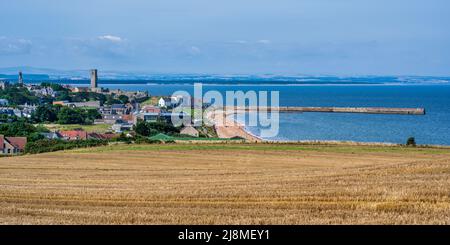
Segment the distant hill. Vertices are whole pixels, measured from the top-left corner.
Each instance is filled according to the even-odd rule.
[[[263,84],[358,84],[446,84],[450,83],[450,77],[414,76],[347,76],[325,75],[305,75],[301,74],[291,75],[261,74],[165,74],[153,73],[131,72],[119,72],[115,71],[99,70],[99,79],[105,81],[116,83],[125,81],[128,83],[144,83],[148,82],[165,83],[192,83],[197,82],[208,83],[231,84],[250,84],[254,83]],[[0,68],[0,80],[17,80],[18,72],[22,70],[25,81],[50,80],[64,82],[88,82],[90,75],[89,69],[69,70],[61,70],[42,68],[26,67],[16,67]]]
[[[14,67],[0,68],[0,75],[0,79],[6,77],[9,79],[17,80],[18,72],[22,70],[24,78],[26,80],[57,79],[68,79],[76,77],[85,78],[89,78],[89,70],[80,70],[68,71],[52,69],[42,68],[29,67],[25,66],[26,67]],[[1,74],[6,74],[2,76]]]
[[[32,81],[37,80],[48,80],[51,78],[46,74],[28,74],[24,73],[23,76],[24,80],[28,80]],[[18,74],[12,75],[0,74],[0,80],[7,80],[14,81],[18,80]]]

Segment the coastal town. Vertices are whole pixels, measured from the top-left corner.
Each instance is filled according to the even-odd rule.
[[[209,105],[202,100],[200,104],[203,116],[211,123],[197,123],[194,114],[199,108],[195,107],[195,98],[179,96],[151,96],[148,91],[125,91],[100,87],[98,81],[98,72],[95,68],[90,73],[90,86],[76,86],[56,82],[24,83],[23,74],[19,71],[17,81],[0,80],[0,155],[14,155],[26,153],[38,153],[101,145],[115,143],[156,143],[201,141],[212,142],[235,141],[256,142],[269,141],[253,134],[233,117],[238,113],[244,113],[253,111],[286,112],[302,113],[306,112],[323,113],[350,113],[416,115],[425,115],[425,108],[348,107],[234,107],[214,107],[210,110]],[[183,122],[182,126],[173,124],[173,118],[180,118]],[[413,138],[407,140],[414,142]]]
[[[283,243],[334,243],[407,241],[450,244],[450,4],[448,0],[401,0],[393,1],[359,0],[216,1],[200,0],[128,1],[94,0],[61,1],[47,0],[0,1],[0,209],[0,241],[4,244],[19,242],[48,244],[52,242],[143,243],[197,244]]]
[[[227,139],[231,140],[258,139],[246,133],[241,127],[209,127],[205,125],[195,127],[190,125],[179,127],[172,126],[171,119],[174,114],[171,110],[182,103],[183,97],[163,96],[152,96],[146,91],[130,91],[114,90],[98,87],[98,71],[94,68],[90,73],[90,87],[80,87],[56,83],[43,82],[39,84],[24,83],[23,74],[19,72],[17,81],[0,81],[0,155],[14,155],[26,153],[53,151],[63,149],[69,149],[80,145],[72,142],[89,141],[91,145],[101,144],[120,141],[129,143],[140,142],[167,142],[177,140],[216,140]],[[190,108],[177,115],[181,118],[192,112]],[[47,147],[50,145],[60,145],[61,147]],[[38,150],[44,146],[49,149]]]

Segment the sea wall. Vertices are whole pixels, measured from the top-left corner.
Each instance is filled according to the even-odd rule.
[[[238,107],[232,108],[228,107],[223,110],[228,112],[233,111],[268,111],[291,112],[316,112],[339,113],[354,113],[377,114],[391,114],[414,115],[425,115],[426,113],[424,108],[397,108],[375,107],[244,107]]]

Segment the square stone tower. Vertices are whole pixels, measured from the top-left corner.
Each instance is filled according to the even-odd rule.
[[[22,71],[19,71],[18,79],[18,83],[21,84],[23,84],[23,75]]]
[[[97,90],[98,84],[98,70],[96,69],[92,69],[91,72],[91,90]]]

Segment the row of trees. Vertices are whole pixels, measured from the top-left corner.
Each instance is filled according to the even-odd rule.
[[[40,98],[34,95],[30,92],[24,87],[18,86],[8,86],[4,89],[0,89],[0,98],[5,99],[7,99],[11,106],[12,105],[22,105],[27,103],[28,104],[37,104],[40,102]]]
[[[37,107],[31,118],[32,122],[37,123],[48,123],[69,124],[92,124],[95,119],[101,118],[100,113],[96,109],[82,108],[73,108],[60,106],[60,105],[45,104]]]
[[[101,146],[105,146],[112,142],[120,142],[128,144],[158,144],[162,142],[155,140],[151,140],[146,137],[138,136],[130,138],[123,134],[118,137],[110,140],[100,140],[94,139],[82,140],[68,141],[57,139],[59,140],[53,139],[54,140],[46,139],[41,139],[33,141],[27,143],[25,153],[32,154],[36,154],[48,152],[53,152],[57,151],[74,149],[79,148],[84,148]]]
[[[68,141],[58,140],[51,140],[43,139],[45,140],[40,140],[33,142],[27,143],[26,147],[25,152],[31,154],[37,154],[47,152],[52,152],[56,151],[73,149],[78,148],[94,147],[99,146],[107,145],[109,141],[103,140],[93,140],[95,139],[85,140]]]
[[[19,120],[7,123],[1,124],[0,125],[0,135],[4,135],[8,137],[27,137],[28,141],[31,142],[39,140],[44,138],[41,134],[41,133],[50,132],[45,127],[39,126],[34,126],[34,125],[27,122],[23,119],[19,119]]]

